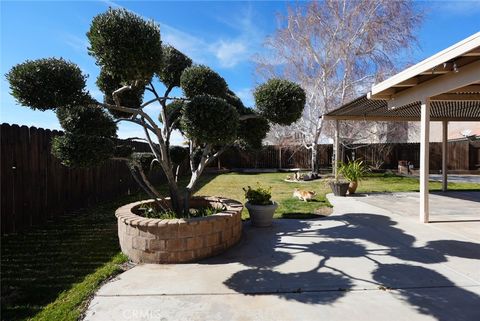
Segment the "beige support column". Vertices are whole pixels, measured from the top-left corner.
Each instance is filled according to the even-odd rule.
[[[334,147],[334,156],[333,171],[335,178],[337,177],[338,173],[338,167],[339,151],[340,147],[339,136],[339,121],[337,120],[335,120],[335,128]]]
[[[448,121],[442,121],[442,191],[447,191],[448,187],[448,164],[447,166],[448,160]]]
[[[421,108],[421,121],[420,119],[421,127],[420,154],[420,212],[419,214],[420,222],[424,223],[428,223],[429,219],[429,145],[430,123],[430,101],[428,97],[422,101]]]

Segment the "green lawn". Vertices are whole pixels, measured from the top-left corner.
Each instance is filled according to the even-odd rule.
[[[139,194],[101,205],[89,210],[80,211],[58,218],[54,221],[25,233],[1,237],[1,320],[75,320],[81,315],[87,300],[103,281],[122,271],[119,265],[127,259],[119,252],[115,215],[115,209],[123,204],[141,199],[143,196]],[[229,173],[217,176],[207,174],[201,178],[197,195],[214,195],[228,197],[244,202],[242,187],[249,185],[254,186],[258,182],[263,185],[272,187],[273,199],[280,204],[275,217],[302,218],[312,216],[312,213],[320,209],[326,209],[330,206],[324,195],[330,191],[323,180],[309,183],[287,183],[282,180],[288,175],[284,173],[252,174]],[[361,181],[358,192],[409,191],[418,191],[418,179],[393,176],[373,175]],[[295,187],[318,192],[315,201],[306,203],[291,197]],[[480,184],[452,184],[450,188],[459,190],[480,190]],[[436,191],[442,186],[439,182],[431,182],[431,188]],[[248,214],[244,210],[243,217],[248,219]],[[166,185],[159,188],[165,191]]]
[[[196,194],[199,195],[211,195],[228,197],[245,203],[244,193],[242,187],[250,186],[255,187],[257,183],[267,187],[272,187],[272,199],[280,204],[275,214],[278,219],[287,213],[302,217],[311,213],[320,208],[331,206],[325,198],[325,194],[328,188],[323,181],[319,181],[310,183],[288,183],[283,180],[288,175],[284,173],[241,174],[237,173],[230,173],[214,177],[209,183],[204,185]],[[317,195],[313,201],[307,203],[292,197],[292,193],[295,188],[313,190],[317,192]],[[243,218],[248,218],[248,213],[245,208],[242,214]]]
[[[287,175],[284,173],[273,173],[251,174],[230,173],[217,176],[212,179],[197,192],[197,195],[212,195],[228,197],[244,202],[245,201],[242,188],[248,185],[253,187],[258,183],[263,185],[272,187],[272,199],[279,203],[279,207],[274,216],[278,218],[285,217],[304,217],[320,208],[331,206],[325,198],[325,194],[331,192],[325,180],[321,180],[304,183],[289,183],[284,181]],[[357,193],[368,192],[396,192],[419,191],[419,183],[418,179],[386,174],[371,174],[359,183]],[[317,195],[314,201],[306,203],[292,197],[292,193],[295,188],[317,191]],[[453,190],[480,190],[480,184],[464,183],[449,183],[449,188]],[[430,182],[430,190],[441,190],[441,182]],[[241,216],[248,219],[248,214],[245,208]]]
[[[43,226],[35,228],[27,232],[1,237],[1,320],[22,320],[26,319],[41,320],[77,320],[82,310],[82,304],[95,290],[102,281],[121,271],[119,264],[127,260],[119,251],[114,212],[117,207],[126,202],[139,200],[138,196],[128,198],[120,202],[111,202],[86,211],[73,212]]]

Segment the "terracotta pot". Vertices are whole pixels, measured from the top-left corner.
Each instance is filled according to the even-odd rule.
[[[349,183],[348,192],[350,194],[354,194],[358,186],[358,182],[357,181],[353,181]]]

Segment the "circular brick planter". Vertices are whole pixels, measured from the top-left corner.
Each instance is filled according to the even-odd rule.
[[[241,213],[244,206],[239,202],[225,198],[213,197],[199,197],[191,199],[191,207],[197,207],[204,206],[209,204],[213,206],[222,206],[226,209],[219,213],[206,217],[186,219],[157,219],[147,218],[137,215],[139,207],[143,204],[152,203],[154,200],[149,200],[128,204],[118,209],[115,214],[118,220],[118,232],[121,249],[134,263],[185,263],[216,255],[224,251],[239,241],[241,236],[242,230]]]

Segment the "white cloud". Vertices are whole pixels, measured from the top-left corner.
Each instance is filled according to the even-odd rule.
[[[221,38],[213,42],[186,32],[170,25],[160,22],[162,41],[173,46],[187,55],[197,63],[218,65],[224,68],[233,68],[242,62],[252,60],[254,54],[259,48],[263,40],[264,34],[258,28],[254,21],[254,15],[251,5],[244,12],[239,14],[236,18],[225,20],[220,17],[216,17],[218,21],[223,23],[236,31],[238,35],[231,37]],[[101,0],[105,5],[116,8],[122,8],[123,6],[111,0]],[[131,11],[147,19],[142,15],[136,12]]]
[[[212,63],[217,64],[224,68],[233,68],[241,62],[249,59],[251,55],[251,51],[248,47],[248,43],[244,40],[239,38],[229,39],[221,39],[212,43],[208,42],[202,38],[193,35],[166,24],[161,23],[160,26],[162,34],[162,39],[164,43],[169,44],[173,46],[187,55],[197,63],[206,64]]]
[[[246,59],[246,54],[248,54],[248,50],[247,46],[244,42],[240,40],[236,40],[229,42],[222,40],[210,47],[222,67],[228,68],[236,66],[237,64]]]
[[[207,63],[210,50],[207,42],[200,38],[178,29],[167,24],[160,23],[160,28],[163,42],[172,46],[181,51],[191,58],[197,63]]]

